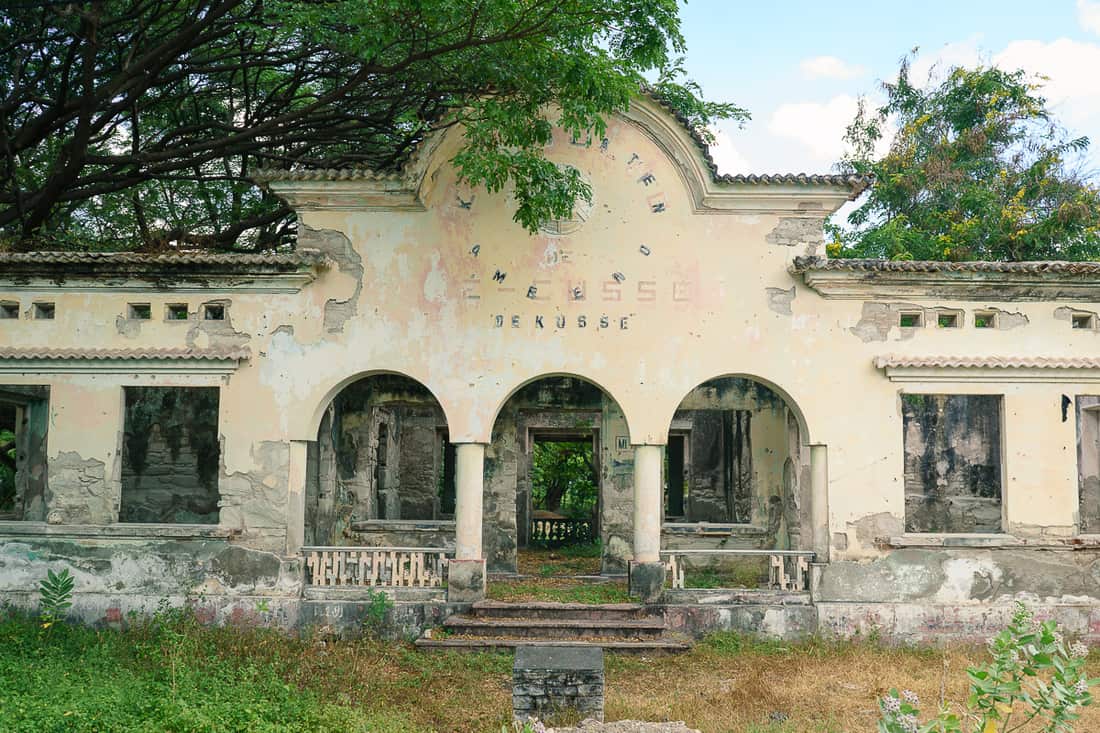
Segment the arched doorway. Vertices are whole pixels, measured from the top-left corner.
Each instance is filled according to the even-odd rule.
[[[447,419],[436,397],[418,381],[399,374],[374,374],[348,384],[335,397],[324,412],[316,442],[309,447],[305,504],[305,540],[307,545],[329,546],[356,545],[431,547],[453,547],[454,481],[454,449],[448,441]]]
[[[684,396],[670,424],[663,474],[662,551],[689,551],[683,558],[701,583],[722,586],[750,586],[767,581],[769,557],[762,555],[733,556],[729,551],[809,550],[813,543],[811,508],[811,473],[810,450],[804,443],[802,419],[797,407],[762,382],[746,377],[722,377],[706,381]]]
[[[566,539],[600,544],[603,553],[598,571],[615,574],[624,573],[631,543],[630,516],[632,501],[632,452],[626,420],[616,401],[595,384],[577,376],[552,376],[535,379],[515,391],[497,413],[485,461],[484,550],[489,572],[517,573],[517,549]]]

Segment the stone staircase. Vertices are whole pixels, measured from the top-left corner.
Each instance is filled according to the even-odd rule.
[[[445,620],[440,628],[427,630],[415,643],[418,648],[431,651],[449,649],[473,651],[510,650],[522,645],[569,646],[598,646],[611,651],[642,653],[659,653],[682,652],[690,648],[689,639],[671,633],[662,612],[636,604],[616,604],[594,605],[574,603],[506,602],[488,600],[473,604],[469,613],[452,615]]]

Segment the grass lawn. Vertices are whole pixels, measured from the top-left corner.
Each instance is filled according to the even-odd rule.
[[[0,619],[0,730],[7,731],[329,731],[498,733],[510,714],[511,655],[422,654],[399,642],[297,640],[266,629],[203,629],[185,617],[158,626],[147,625],[120,632],[58,626],[46,634],[28,619]],[[929,702],[939,699],[942,685],[947,700],[958,701],[966,694],[965,665],[984,656],[982,648],[955,646],[942,650],[886,648],[872,643],[810,641],[794,645],[750,641],[734,634],[718,634],[683,655],[652,658],[608,656],[606,719],[682,720],[709,733],[856,733],[875,730],[876,698],[890,686],[913,689]],[[1076,729],[1081,733],[1100,730],[1100,708],[1088,708]]]

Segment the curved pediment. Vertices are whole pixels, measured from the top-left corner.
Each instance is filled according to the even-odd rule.
[[[720,175],[702,138],[666,106],[649,95],[638,95],[628,109],[613,116],[635,128],[659,149],[675,170],[688,193],[694,213],[784,214],[791,213],[827,215],[864,190],[870,181],[865,177],[839,174],[804,174]],[[431,178],[442,164],[448,164],[460,141],[461,129],[448,127],[423,141],[398,172],[378,172],[365,169],[261,170],[253,175],[254,180],[266,186],[298,210],[424,210]]]

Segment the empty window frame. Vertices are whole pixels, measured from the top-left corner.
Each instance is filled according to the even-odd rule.
[[[188,305],[184,303],[166,304],[165,317],[165,321],[187,321],[189,317]]]
[[[995,311],[975,311],[974,316],[974,327],[978,329],[993,329],[997,327],[997,315]]]
[[[47,436],[49,425],[49,386],[0,385],[0,520],[44,521],[46,517],[47,475]]]
[[[35,302],[32,307],[32,314],[34,319],[39,320],[52,320],[55,318],[56,310],[55,304],[51,302]]]
[[[1071,316],[1071,327],[1074,329],[1080,329],[1091,330],[1095,328],[1095,323],[1096,319],[1094,314],[1088,313],[1073,313]]]
[[[962,323],[961,313],[954,311],[942,311],[937,313],[936,324],[938,328],[960,328]]]
[[[130,303],[127,307],[127,318],[133,320],[150,320],[152,317],[152,311],[150,303]]]
[[[226,319],[226,305],[218,303],[204,304],[202,310],[203,320],[210,321],[222,321]]]
[[[0,319],[19,319],[19,303],[16,301],[0,301]]]
[[[923,312],[917,311],[901,311],[898,316],[898,324],[900,328],[920,328],[924,326],[924,316]]]
[[[998,395],[958,395],[906,394],[902,396],[904,460],[905,521],[906,532],[929,533],[996,533],[1002,530],[1002,398]]]
[[[125,416],[122,452],[122,484],[120,522],[200,524],[217,524],[219,517],[219,491],[218,486],[220,451],[218,425],[219,391],[217,387],[124,387]]]
[[[1079,500],[1079,529],[1081,533],[1094,534],[1100,533],[1100,395],[1077,395],[1075,400],[1077,428]]]

